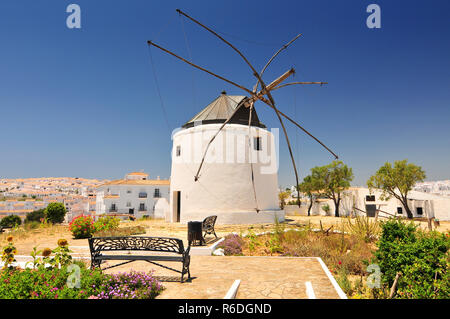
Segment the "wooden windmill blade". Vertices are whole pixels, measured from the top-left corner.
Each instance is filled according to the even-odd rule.
[[[298,39],[302,34],[301,33],[299,34],[287,43],[280,48],[268,61],[261,71],[260,73],[260,77],[262,77],[264,73],[267,68],[276,57],[284,50],[288,48],[288,46]],[[255,85],[253,90],[255,94],[259,84],[259,80],[258,80]]]

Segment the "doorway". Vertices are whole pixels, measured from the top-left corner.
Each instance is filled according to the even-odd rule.
[[[179,191],[174,191],[173,194],[173,203],[174,201],[173,210],[174,222],[180,222],[181,210],[181,192]]]
[[[370,204],[372,205],[366,205],[366,210],[368,218],[369,217],[375,217],[376,213],[376,205]]]
[[[129,208],[129,213],[130,215],[134,215],[134,208],[130,209]]]

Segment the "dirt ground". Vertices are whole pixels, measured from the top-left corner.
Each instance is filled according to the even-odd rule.
[[[171,278],[169,282],[163,280],[162,285],[167,288],[156,298],[161,299],[181,298],[186,299],[219,299],[225,296],[236,279],[241,281],[236,299],[303,299],[308,298],[305,283],[310,282],[313,288],[316,298],[338,299],[339,295],[316,258],[303,257],[279,257],[213,256],[191,256],[190,270],[191,274],[191,280],[181,283],[174,280],[179,280],[179,276],[174,277],[173,273],[145,262],[137,262],[105,270],[109,273],[115,273],[133,270],[144,271],[155,270],[155,277]]]
[[[14,239],[14,243],[18,251],[18,255],[29,255],[35,246],[40,250],[47,248],[56,248],[58,239],[63,238],[69,240],[69,245],[76,253],[87,252],[88,244],[87,239],[73,239],[67,225],[56,225],[45,228],[39,228],[29,231],[25,231],[22,227],[14,231],[10,230],[0,235],[0,246],[6,245],[6,236],[13,235]],[[125,221],[121,222],[120,227],[124,227],[136,225],[141,225],[145,227],[147,236],[175,237],[182,239],[187,243],[187,224],[168,223],[163,220],[151,219],[153,220]],[[312,228],[320,228],[320,222],[322,222],[322,227],[326,229],[332,226],[336,230],[341,230],[347,219],[328,216],[286,216],[286,220],[283,224],[285,228],[298,228],[310,224]],[[253,225],[216,225],[215,229],[218,236],[222,237],[232,232],[240,234],[246,234],[250,228],[255,233],[274,230],[275,224],[255,224]],[[450,231],[450,222],[445,221],[441,221],[441,225],[436,230],[444,232]],[[414,222],[424,229],[427,229],[427,221],[416,221]]]

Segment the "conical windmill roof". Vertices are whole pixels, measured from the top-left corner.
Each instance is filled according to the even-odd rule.
[[[228,123],[233,124],[237,124],[248,125],[249,115],[249,108],[245,107],[244,103],[247,98],[246,96],[232,95],[227,95],[224,91],[223,93],[219,96],[190,120],[181,127],[186,128],[196,125],[212,124],[223,123],[238,109]],[[265,125],[260,122],[258,117],[254,108],[253,107],[252,116],[252,121],[251,125],[265,128]]]

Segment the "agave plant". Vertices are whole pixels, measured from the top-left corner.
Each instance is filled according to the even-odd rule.
[[[371,242],[377,239],[380,229],[378,221],[371,221],[369,217],[363,216],[359,216],[357,215],[354,219],[353,223],[351,218],[347,218],[347,228],[349,233],[357,236],[362,239],[366,242]]]

